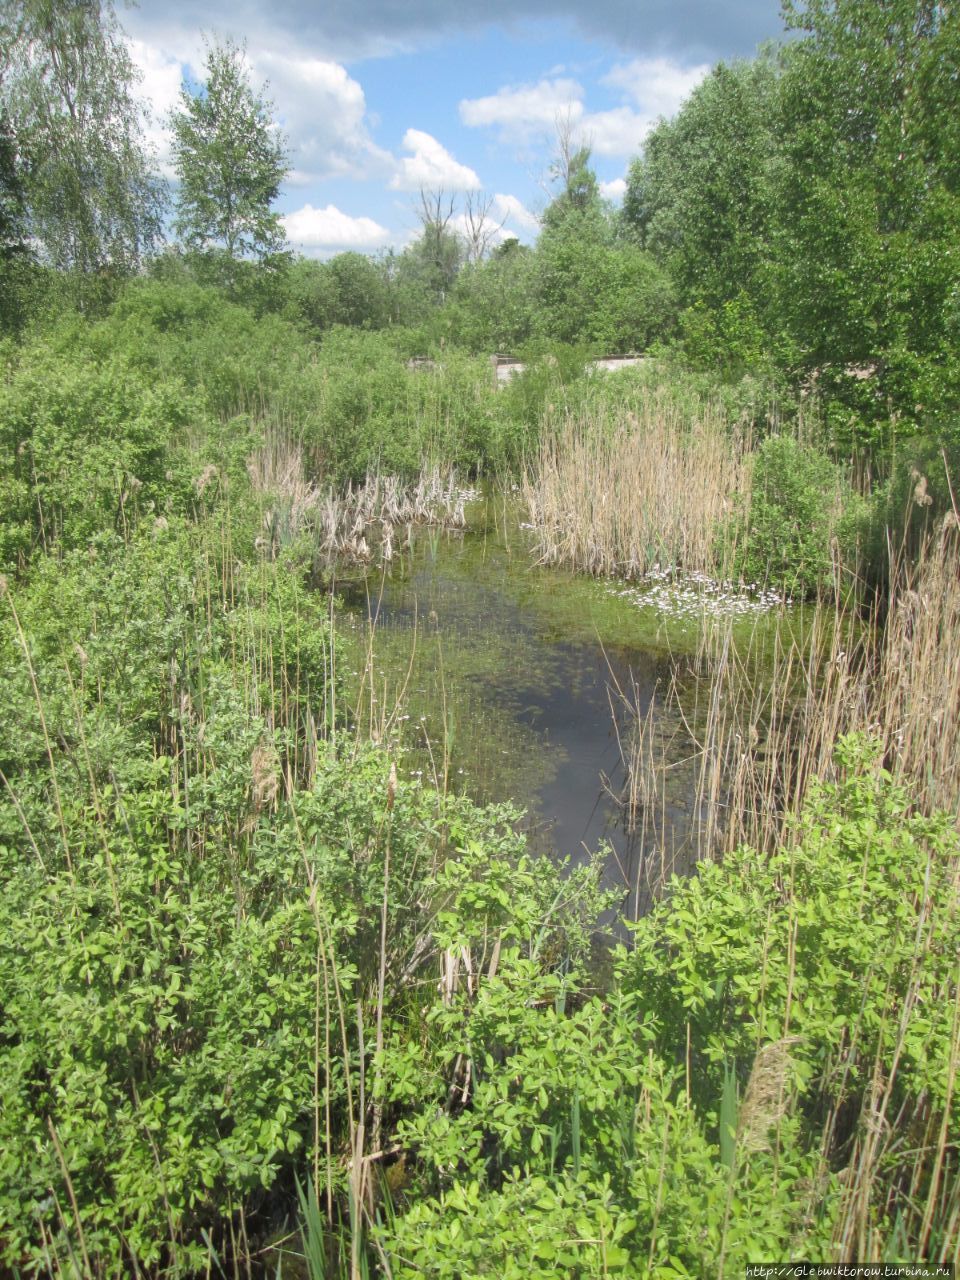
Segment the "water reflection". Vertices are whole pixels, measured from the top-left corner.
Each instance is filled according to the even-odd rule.
[[[606,881],[623,890],[628,914],[643,910],[649,901],[650,885],[671,869],[681,870],[694,784],[678,763],[689,756],[688,744],[678,742],[670,793],[632,813],[620,800],[628,781],[622,757],[635,730],[635,718],[617,692],[629,690],[642,719],[653,712],[666,754],[681,726],[667,723],[656,694],[671,678],[669,647],[652,636],[638,644],[634,617],[597,584],[533,565],[527,544],[489,506],[476,510],[467,532],[421,534],[403,563],[341,589],[350,612],[360,628],[375,628],[373,687],[386,702],[404,686],[407,739],[420,748],[411,771],[434,772],[481,802],[513,801],[527,809],[525,826],[534,848],[580,860],[607,843]]]

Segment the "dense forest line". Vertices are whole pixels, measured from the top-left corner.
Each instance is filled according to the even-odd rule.
[[[690,1277],[739,1276],[748,1260],[960,1262],[960,843],[960,587],[955,479],[960,469],[960,26],[954,4],[917,0],[812,0],[784,5],[790,39],[750,60],[716,67],[633,161],[621,209],[601,200],[586,141],[560,122],[552,195],[533,246],[500,237],[481,200],[457,233],[448,196],[421,192],[421,235],[402,252],[314,261],[287,252],[273,206],[289,160],[234,45],[209,46],[205,87],[185,92],[174,125],[179,176],[172,243],[164,243],[165,193],[141,145],[130,61],[109,5],[3,0],[0,92],[0,674],[0,1268],[25,1276]],[[676,658],[676,678],[706,690],[692,726],[707,805],[698,872],[664,887],[650,912],[611,931],[624,898],[604,887],[600,854],[572,865],[532,853],[511,806],[487,807],[407,768],[401,710],[375,721],[375,656],[342,624],[335,579],[367,564],[389,574],[419,525],[459,525],[478,480],[521,507],[536,562],[635,582],[706,580],[749,599],[768,591],[787,619],[770,647],[738,653],[731,630]],[[632,779],[638,796],[652,764],[638,708]],[[489,362],[495,350],[523,357],[525,370],[499,387]],[[647,358],[618,374],[590,371],[590,357],[622,352]]]

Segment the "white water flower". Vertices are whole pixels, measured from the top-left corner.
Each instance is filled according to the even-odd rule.
[[[698,571],[680,578],[671,570],[654,565],[637,586],[612,587],[609,593],[629,601],[639,608],[652,608],[665,615],[685,619],[755,616],[792,603],[792,599],[777,591],[767,588],[758,590],[755,584],[742,588],[729,581],[720,581]]]

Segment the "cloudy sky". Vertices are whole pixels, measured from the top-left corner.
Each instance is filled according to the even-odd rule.
[[[489,0],[477,5],[438,0],[174,0],[141,0],[141,6],[120,12],[153,114],[150,137],[171,179],[169,143],[163,120],[177,102],[181,83],[203,80],[204,35],[245,41],[254,86],[266,83],[289,148],[291,169],[279,205],[292,246],[310,255],[325,256],[348,249],[370,252],[406,243],[417,230],[416,207],[422,187],[490,204],[490,217],[508,233],[530,240],[536,233],[536,217],[548,201],[548,172],[558,118],[568,119],[591,145],[603,192],[615,201],[622,193],[624,173],[650,126],[661,115],[671,115],[713,62],[753,54],[758,44],[781,34],[778,0]]]

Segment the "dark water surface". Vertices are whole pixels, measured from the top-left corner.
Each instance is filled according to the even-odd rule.
[[[755,679],[764,682],[763,646],[797,640],[806,624],[800,608],[770,609],[757,600],[718,589],[711,595],[685,584],[638,589],[538,565],[529,534],[518,523],[517,508],[502,497],[482,499],[467,510],[468,529],[455,532],[421,529],[394,562],[338,586],[362,652],[373,628],[365,710],[372,726],[394,720],[384,736],[401,726],[408,769],[484,803],[514,803],[526,811],[525,828],[535,849],[582,860],[603,846],[608,884],[622,888],[629,913],[642,910],[665,875],[690,870],[698,810],[699,734],[704,711],[691,672],[706,627],[749,658]],[[649,766],[634,775],[649,783],[632,809],[624,803],[628,760],[642,722]],[[674,680],[685,710],[667,694]],[[700,694],[710,697],[710,681],[700,680]]]
[[[358,637],[367,637],[373,624],[371,696],[383,716],[402,701],[404,738],[413,748],[406,765],[483,802],[514,802],[526,811],[525,827],[534,848],[580,860],[606,844],[607,883],[623,888],[629,911],[643,910],[650,885],[667,871],[689,869],[688,839],[696,793],[694,753],[688,728],[664,696],[671,674],[696,647],[703,623],[621,595],[616,585],[538,566],[514,512],[490,499],[469,511],[469,529],[459,532],[419,531],[410,549],[390,565],[340,589]],[[638,721],[649,714],[656,725],[659,760],[669,760],[668,780],[649,807],[630,810],[621,802],[627,776],[620,747],[628,752]]]

